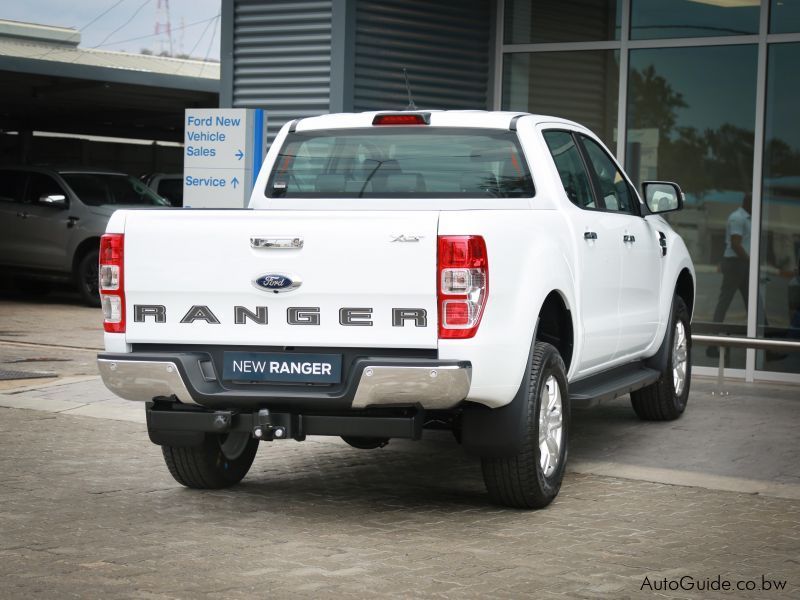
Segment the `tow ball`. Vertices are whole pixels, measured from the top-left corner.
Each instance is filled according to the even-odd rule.
[[[285,426],[273,424],[270,413],[268,409],[261,409],[254,417],[254,424],[252,430],[253,437],[259,440],[263,440],[270,441],[280,439],[285,439],[287,436],[287,431]]]

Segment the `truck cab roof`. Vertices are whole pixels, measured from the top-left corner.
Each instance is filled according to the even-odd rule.
[[[429,115],[429,126],[470,128],[468,127],[484,128],[509,129],[518,117],[533,120],[534,124],[543,123],[558,123],[583,129],[580,125],[572,121],[557,117],[513,111],[459,110],[420,110],[411,111],[395,110],[370,111],[357,113],[336,113],[304,118],[296,120],[291,127],[297,132],[327,129],[373,127],[375,116],[389,114],[422,114]]]

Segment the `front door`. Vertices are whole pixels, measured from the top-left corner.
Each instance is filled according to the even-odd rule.
[[[586,136],[580,136],[599,196],[604,208],[604,221],[608,228],[611,243],[621,255],[621,279],[619,291],[619,318],[622,325],[615,360],[643,352],[653,341],[659,322],[659,309],[661,273],[660,247],[657,233],[640,214],[639,202],[621,170],[607,152],[594,140]]]

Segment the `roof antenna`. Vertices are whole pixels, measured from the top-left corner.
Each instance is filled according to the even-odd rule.
[[[405,80],[406,90],[407,90],[409,103],[405,110],[412,111],[416,111],[418,109],[413,100],[409,81],[406,68],[404,67],[402,68]]]

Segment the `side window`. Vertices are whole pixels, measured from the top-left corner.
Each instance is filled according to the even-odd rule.
[[[562,131],[552,130],[543,132],[544,137],[554,161],[568,198],[572,203],[581,208],[597,208],[591,188],[589,177],[573,137],[570,133]]]
[[[581,135],[582,141],[589,161],[595,173],[599,187],[599,193],[607,210],[634,214],[638,214],[637,207],[626,180],[616,165],[603,148],[590,138]]]
[[[50,176],[40,173],[30,173],[25,201],[27,203],[34,204],[38,204],[40,197],[54,195],[66,195],[64,191],[58,183]]]
[[[22,191],[24,180],[23,174],[18,171],[2,170],[0,173],[0,202],[18,203],[22,203]]]

